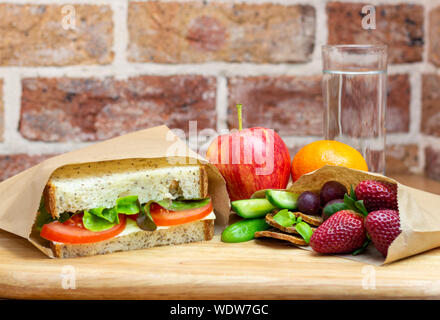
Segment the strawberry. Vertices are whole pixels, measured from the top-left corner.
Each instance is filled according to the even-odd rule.
[[[367,239],[364,224],[364,218],[362,215],[350,210],[342,210],[333,214],[322,224],[314,231],[310,240],[310,245],[312,249],[320,253],[349,253],[361,248]]]
[[[385,257],[387,256],[388,249],[390,245],[394,240],[401,233],[400,226],[400,219],[398,211],[394,210],[376,210],[378,211],[373,211],[368,214],[365,220],[365,226],[375,248]]]
[[[381,209],[387,209],[398,210],[397,201],[397,186],[393,184],[385,182],[379,181],[370,180],[366,180],[361,182],[357,185],[355,190],[356,196],[358,200],[363,200],[364,205],[368,212],[369,212]]]

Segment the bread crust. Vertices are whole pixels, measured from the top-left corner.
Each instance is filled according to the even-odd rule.
[[[49,181],[46,185],[44,190],[43,192],[43,196],[45,208],[48,213],[50,213],[53,218],[58,218],[60,214],[56,212],[56,200],[55,195],[56,187]]]
[[[203,240],[207,241],[212,240],[212,239],[214,236],[214,220],[202,220],[204,225],[203,224],[204,233],[205,231],[205,236]]]
[[[51,247],[54,257],[59,258],[71,258],[85,256],[89,256],[112,253],[114,252],[134,250],[147,248],[166,245],[171,245],[201,241],[207,241],[212,239],[214,235],[214,220],[201,220],[181,225],[174,226],[166,229],[161,229],[154,231],[141,231],[95,243],[87,244],[69,244],[55,243],[51,242]]]
[[[206,198],[209,196],[208,191],[208,176],[207,171],[205,167],[205,165],[201,165],[200,168],[200,193],[202,196],[202,198]]]

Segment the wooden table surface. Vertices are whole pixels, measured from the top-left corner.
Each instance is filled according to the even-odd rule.
[[[0,298],[79,299],[327,299],[440,298],[440,248],[384,266],[374,266],[336,257],[319,255],[274,241],[254,241],[238,244],[224,244],[217,234],[213,241],[117,253],[109,255],[61,260],[49,259],[25,240],[0,230]],[[435,193],[440,194],[440,183],[418,176],[393,176],[401,183]]]

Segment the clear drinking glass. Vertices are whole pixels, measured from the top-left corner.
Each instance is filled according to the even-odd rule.
[[[387,47],[379,45],[326,45],[322,47],[323,63],[323,77],[324,117],[324,130],[325,138],[329,140],[336,140],[347,144],[358,150],[366,160],[370,172],[385,174],[385,124],[387,65]]]

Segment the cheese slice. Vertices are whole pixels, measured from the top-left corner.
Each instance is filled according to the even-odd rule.
[[[127,218],[126,221],[126,226],[124,230],[116,236],[114,237],[119,237],[128,235],[135,232],[143,231],[145,230],[140,229],[137,224],[133,219]],[[217,218],[212,210],[211,213],[203,218],[199,220],[195,220],[197,221],[206,220],[214,220]],[[156,230],[165,229],[172,227],[173,226],[167,227],[169,226],[158,226]],[[152,232],[150,231],[145,231],[148,232]]]

